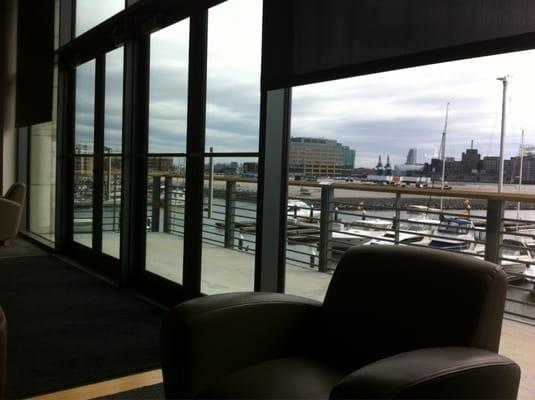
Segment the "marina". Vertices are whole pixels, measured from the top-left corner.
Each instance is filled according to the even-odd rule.
[[[526,193],[508,194],[470,190],[466,187],[449,190],[443,204],[466,204],[466,199],[488,203],[491,209],[439,209],[438,189],[407,188],[361,185],[355,183],[307,184],[308,195],[300,196],[302,184],[290,182],[289,191],[286,255],[287,291],[321,300],[340,255],[349,247],[355,245],[404,245],[437,247],[445,251],[461,251],[472,257],[490,259],[489,243],[498,243],[500,252],[494,255],[508,275],[510,282],[508,312],[520,318],[535,319],[535,308],[532,294],[535,277],[535,261],[533,254],[535,247],[535,212],[528,207],[519,211],[516,206],[518,199],[524,204],[535,204],[535,196]],[[209,203],[209,192],[205,191],[205,212],[203,226],[203,292],[208,293],[239,290],[251,290],[254,273],[254,258],[256,242],[256,203],[250,199],[255,197],[251,180],[216,178],[213,198]],[[179,185],[171,179],[165,179],[173,188],[160,187],[155,192],[149,191],[147,198],[147,270],[176,282],[181,282],[182,245],[185,193],[173,195],[173,190]],[[103,206],[103,251],[118,258],[120,219],[120,200]],[[80,202],[75,209],[75,240],[86,245],[90,243],[91,208]],[[501,203],[503,211],[501,242],[488,242],[489,221],[493,224],[492,206]],[[332,202],[326,205],[322,198],[327,190],[333,191]],[[383,205],[369,210],[366,206],[373,199],[381,201]],[[324,211],[329,215],[326,225],[322,224]],[[230,196],[226,193],[228,189],[236,191]]]

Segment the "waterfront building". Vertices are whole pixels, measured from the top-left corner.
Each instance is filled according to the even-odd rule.
[[[318,138],[311,138],[297,137],[290,140],[289,155],[289,169],[290,175],[296,176],[300,175],[307,176],[348,176],[352,174],[355,162],[355,150],[343,145],[335,140]]]
[[[466,150],[467,151],[462,153],[461,164],[461,171],[463,175],[470,175],[479,173],[480,167],[481,155],[479,154],[477,149],[470,148]]]
[[[417,163],[417,149],[415,148],[411,148],[408,153],[407,156],[405,165],[416,165]]]

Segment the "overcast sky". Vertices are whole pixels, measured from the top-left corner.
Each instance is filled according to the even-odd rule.
[[[463,150],[469,148],[471,139],[482,155],[498,155],[501,118],[502,84],[495,78],[509,74],[506,158],[518,153],[521,128],[526,129],[526,144],[535,144],[535,77],[535,50],[408,69],[293,88],[292,121],[292,136],[320,137],[334,139],[356,150],[356,166],[374,167],[379,154],[390,155],[392,163],[403,163],[409,148],[418,148],[418,162],[426,162],[438,152],[444,124],[446,105],[450,101],[450,109],[446,155],[459,159]],[[231,0],[210,10],[208,65],[207,148],[213,146],[215,151],[258,151],[259,102],[260,98],[261,0]],[[150,152],[185,152],[188,47],[187,42],[189,24],[187,20],[153,34],[151,38],[150,133]],[[108,57],[106,120],[108,144],[119,144],[121,127],[120,114],[122,76],[121,53]],[[77,108],[77,138],[90,133],[92,104],[91,97],[91,66],[79,68]],[[84,26],[92,26],[88,18],[104,17],[86,12]],[[121,3],[107,2],[112,9]],[[94,5],[94,0],[77,1]]]

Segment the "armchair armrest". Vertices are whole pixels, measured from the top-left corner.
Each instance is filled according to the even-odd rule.
[[[475,348],[455,347],[441,347],[417,350],[399,354],[373,363],[354,371],[335,386],[330,395],[331,399],[368,398],[477,398],[516,399],[520,377],[520,368],[511,360],[492,352]]]
[[[19,226],[22,209],[22,206],[18,203],[14,201],[9,200],[5,198],[0,198],[0,241],[12,238],[17,234]]]
[[[299,354],[299,344],[312,334],[307,330],[321,309],[320,303],[300,297],[275,293],[231,293],[233,294],[213,295],[188,301],[175,307],[164,317],[161,330],[161,356],[166,398],[191,398],[213,381],[227,374],[244,367],[284,355]]]

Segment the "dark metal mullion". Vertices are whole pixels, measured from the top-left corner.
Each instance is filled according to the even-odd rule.
[[[260,127],[260,146],[257,221],[257,249],[255,261],[255,282],[254,286],[256,291],[273,291],[284,292],[285,275],[286,229],[288,181],[288,153],[290,132],[291,88],[262,91]]]
[[[74,119],[76,76],[74,67],[65,69],[59,66],[58,77],[58,103],[57,107],[58,113],[57,118],[58,122],[57,133],[56,186],[55,247],[58,252],[63,252],[67,251],[72,240],[73,236],[73,189],[74,167],[74,157],[72,157],[74,150],[74,133],[75,119]]]
[[[149,36],[141,36],[126,42],[124,54],[123,123],[122,197],[121,236],[121,272],[123,285],[141,284],[145,268],[146,248],[146,199],[147,175],[146,154],[148,145],[149,81],[149,66],[150,40]]]
[[[198,4],[190,19],[189,63],[188,86],[187,150],[186,167],[186,200],[185,205],[183,257],[183,284],[187,297],[195,297],[200,295],[201,279],[203,206],[204,186],[204,168],[205,136],[206,102],[207,54],[208,18],[208,11]]]
[[[93,180],[93,230],[92,235],[93,249],[101,253],[102,247],[102,230],[103,202],[103,166],[104,162],[103,158],[104,148],[104,124],[105,102],[105,54],[96,58],[95,67],[95,90],[94,139]]]

